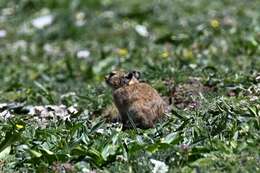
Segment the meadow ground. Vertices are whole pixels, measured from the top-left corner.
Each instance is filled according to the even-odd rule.
[[[260,52],[260,0],[227,0],[219,1],[197,0],[192,1],[176,0],[134,0],[130,1],[116,0],[19,0],[0,0],[0,172],[162,172],[260,172]],[[111,92],[106,86],[103,79],[105,74],[117,68],[129,70],[134,69],[142,71],[142,78],[159,91],[161,95],[172,101],[171,108],[168,119],[157,124],[156,128],[145,130],[137,129],[122,131],[119,124],[105,123],[103,113],[112,102]]]

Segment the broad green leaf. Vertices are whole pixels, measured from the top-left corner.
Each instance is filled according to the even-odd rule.
[[[102,151],[102,153],[101,154],[104,160],[108,160],[107,159],[110,155],[114,155],[115,154],[118,147],[115,145],[107,144],[109,145],[106,145]]]
[[[5,149],[0,152],[0,159],[3,159],[4,160],[9,154],[11,150],[11,146],[6,147]]]
[[[21,131],[17,132],[16,130],[13,130],[8,132],[7,131],[5,139],[0,143],[0,152],[2,151],[7,147],[11,145],[15,142],[18,141],[22,132]]]
[[[167,135],[167,136],[161,139],[161,143],[165,143],[169,144],[173,142],[173,141],[178,139],[179,138],[179,134],[176,132],[174,132]]]
[[[42,156],[42,153],[36,151],[31,149],[29,149],[29,151],[32,156],[33,157],[37,157],[38,158]]]
[[[100,121],[95,124],[93,126],[90,131],[90,133],[93,133],[94,132],[101,127],[104,123],[104,121]]]
[[[44,150],[48,155],[52,155],[55,154],[51,151],[45,148],[42,148],[42,150]]]

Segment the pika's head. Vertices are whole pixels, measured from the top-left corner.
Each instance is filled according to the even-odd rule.
[[[130,85],[137,83],[139,83],[140,76],[140,72],[136,71],[125,72],[123,71],[112,71],[112,72],[105,76],[105,80],[108,85],[109,86],[114,90],[125,86]]]

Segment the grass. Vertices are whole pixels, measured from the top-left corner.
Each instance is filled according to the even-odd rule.
[[[0,106],[0,172],[84,172],[151,172],[156,167],[151,160],[161,161],[161,172],[166,169],[171,172],[259,172],[260,156],[260,120],[259,78],[260,74],[260,4],[258,0],[244,1],[227,0],[221,1],[196,0],[192,1],[171,0],[155,1],[145,0],[141,2],[135,0],[128,2],[120,0],[77,0],[73,1],[29,0],[16,1],[1,0],[0,5],[0,31],[5,33],[0,39],[0,103],[9,103],[5,106]],[[129,70],[136,69],[142,71],[142,78],[154,87],[164,96],[173,99],[169,120],[160,122],[154,129],[121,131],[120,125],[105,122],[102,113],[112,102],[111,92],[106,86],[103,79],[104,75],[116,68]],[[42,127],[42,116],[39,121],[27,111],[28,106],[61,105],[68,107],[74,107],[79,111],[71,116],[69,120],[64,121],[52,118]],[[42,28],[33,25],[32,20],[51,14],[52,21]],[[77,53],[82,50],[87,50],[90,54],[79,58]],[[4,119],[9,114],[10,118]]]

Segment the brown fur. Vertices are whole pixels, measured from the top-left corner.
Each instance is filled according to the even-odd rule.
[[[164,115],[166,108],[166,104],[160,96],[156,90],[149,85],[145,83],[141,83],[136,79],[134,74],[132,77],[127,83],[122,82],[125,76],[121,72],[114,77],[114,78],[110,76],[111,81],[107,78],[107,83],[111,86],[114,82],[117,86],[112,86],[113,90],[113,94],[114,102],[120,114],[120,118],[125,128],[139,127],[140,128],[149,128],[154,127],[155,122]],[[121,87],[117,84],[122,83]],[[119,80],[116,82],[114,81]]]

